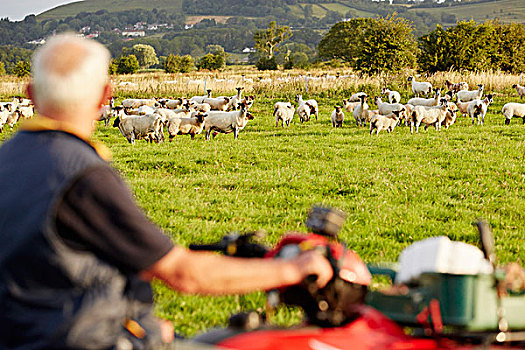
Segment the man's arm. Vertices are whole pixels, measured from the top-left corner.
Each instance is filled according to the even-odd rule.
[[[225,257],[212,253],[190,251],[180,247],[173,247],[166,255],[148,269],[141,272],[140,276],[145,279],[157,278],[163,281],[176,290],[184,293],[217,295],[228,294],[246,293],[258,290],[267,290],[283,286],[297,284],[310,275],[318,275],[317,283],[321,288],[331,279],[333,272],[329,262],[317,252],[313,251],[305,253],[292,260],[274,259],[252,259]]]

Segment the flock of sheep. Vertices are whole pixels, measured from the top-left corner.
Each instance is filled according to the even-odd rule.
[[[188,134],[193,138],[204,131],[206,140],[218,133],[233,133],[235,139],[253,117],[249,110],[255,100],[254,96],[242,96],[243,87],[238,87],[236,96],[227,96],[211,97],[211,90],[207,90],[207,95],[173,99],[125,99],[120,106],[115,106],[115,100],[111,99],[110,104],[103,107],[99,121],[103,121],[108,127],[111,118],[115,117],[113,126],[118,128],[123,136],[133,145],[135,140],[144,139],[150,142],[164,142],[164,128],[169,135],[170,142],[176,135]],[[388,102],[378,95],[374,99],[377,109],[371,110],[367,102],[368,98],[367,93],[359,92],[344,100],[342,106],[336,105],[331,114],[332,127],[342,127],[345,117],[345,112],[351,113],[357,126],[365,126],[369,124],[370,134],[384,130],[391,132],[402,122],[411,127],[411,133],[418,132],[422,123],[425,128],[432,126],[439,131],[443,125],[447,129],[455,123],[458,111],[471,117],[472,124],[482,125],[489,106],[493,101],[492,94],[484,95],[484,86],[480,84],[476,90],[470,90],[466,82],[453,83],[446,81],[447,93],[443,94],[441,88],[434,89],[429,82],[419,82],[412,76],[408,77],[414,97],[402,105],[400,93],[384,88],[381,94]],[[315,99],[303,100],[302,95],[298,94],[295,99],[297,107],[289,102],[275,102],[273,115],[276,125],[289,126],[296,114],[301,123],[308,122],[313,116],[317,121],[319,114],[319,106]],[[0,133],[6,124],[12,128],[20,118],[32,118],[34,110],[30,100],[17,97],[10,102],[0,103]],[[507,126],[513,117],[521,117],[525,124],[525,103],[508,103],[503,106],[502,111]],[[518,84],[513,86],[521,98],[525,97],[525,87]],[[457,102],[451,102],[455,96]]]

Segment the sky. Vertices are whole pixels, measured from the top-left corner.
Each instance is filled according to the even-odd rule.
[[[36,15],[45,11],[53,8],[57,6],[73,2],[79,0],[0,0],[0,18],[8,17],[12,21],[18,21],[24,19],[26,15],[32,14]]]

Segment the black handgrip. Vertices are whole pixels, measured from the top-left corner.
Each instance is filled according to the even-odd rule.
[[[191,244],[189,245],[189,249],[195,251],[223,251],[225,247],[224,246],[223,244],[219,243],[217,244]]]

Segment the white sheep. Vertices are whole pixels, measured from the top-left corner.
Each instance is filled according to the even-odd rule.
[[[209,104],[205,103],[197,103],[194,101],[190,101],[189,104],[189,108],[194,111],[197,112],[206,113],[210,111],[211,110],[211,106]]]
[[[231,97],[220,97],[218,98],[206,98],[200,103],[206,103],[210,105],[212,111],[213,110],[222,111],[226,111],[230,106]]]
[[[509,125],[512,118],[514,117],[519,118],[523,118],[523,124],[525,124],[525,104],[512,102],[504,105],[502,109],[502,112],[505,118],[505,125]]]
[[[105,105],[101,107],[100,114],[98,121],[104,121],[105,128],[106,127],[110,126],[109,125],[110,120],[113,114],[113,111],[110,105]]]
[[[162,129],[163,126],[160,115],[156,114],[152,114],[143,116],[126,115],[122,109],[114,122],[113,126],[118,127],[122,135],[134,146],[136,140],[144,138],[149,142],[153,141],[160,142],[164,142],[164,137]]]
[[[445,97],[440,100],[440,104],[443,105],[447,106],[447,112],[444,121],[442,122],[442,126],[444,126],[446,130],[447,129],[454,124],[457,118],[457,113],[458,109],[455,103],[447,100]]]
[[[185,104],[188,100],[184,98],[180,97],[181,98],[173,99],[163,99],[159,100],[160,105],[164,108],[175,109],[179,108]]]
[[[393,111],[398,110],[403,110],[405,109],[403,104],[397,103],[389,104],[391,103],[382,102],[382,100],[380,96],[376,96],[375,98],[375,102],[378,108],[379,114],[386,115],[390,115]]]
[[[315,115],[316,121],[318,118],[319,110],[317,101],[313,99],[311,99],[304,101],[301,94],[297,94],[299,95],[296,95],[295,100],[298,104],[298,112],[300,106],[306,103],[308,103],[313,109],[312,113]]]
[[[139,106],[138,111],[137,109],[138,115],[144,115],[151,114],[155,113],[156,109],[149,106],[144,105],[140,107]]]
[[[315,112],[315,108],[310,103],[306,102],[302,104],[300,104],[297,108],[297,114],[301,123],[305,122],[310,120],[310,116],[314,114]]]
[[[483,94],[484,85],[482,84],[478,84],[478,89],[469,91],[467,90],[462,90],[458,92],[457,91],[456,97],[457,95],[457,102],[468,102],[472,101],[476,99],[481,99],[481,98]]]
[[[7,119],[10,113],[7,107],[1,104],[0,105],[0,134],[3,130],[3,128],[7,121]]]
[[[468,106],[469,106],[471,102],[463,102],[457,101],[456,104],[457,107],[460,112],[461,112],[462,116],[464,116],[468,114]]]
[[[436,106],[438,105],[441,98],[441,91],[440,89],[436,89],[435,93],[433,98],[420,98],[418,97],[412,98],[406,103],[416,106],[425,106],[429,107]]]
[[[524,99],[522,98],[525,97],[525,86],[521,86],[520,84],[515,84],[511,87],[515,89],[520,97],[520,99]]]
[[[195,96],[191,98],[190,97],[190,101],[194,101],[198,103],[203,103],[204,99],[213,97],[212,96],[211,94],[212,90],[210,89],[207,90],[207,95],[203,96]]]
[[[205,139],[209,141],[211,132],[214,131],[214,137],[217,132],[222,133],[234,133],[234,139],[237,139],[240,131],[243,130],[249,120],[253,120],[254,118],[248,111],[246,106],[242,103],[240,111],[225,112],[215,111],[209,112],[205,124]]]
[[[467,111],[472,121],[472,125],[474,125],[474,120],[476,117],[478,125],[484,125],[484,118],[487,112],[489,106],[493,101],[492,94],[488,94],[483,100],[478,99],[471,101],[468,107]]]
[[[448,109],[446,105],[440,105],[432,107],[419,106],[415,106],[412,112],[411,127],[411,133],[413,133],[414,126],[415,124],[416,133],[418,133],[420,124],[423,123],[425,124],[425,130],[429,125],[434,125],[436,130],[439,131],[441,130],[441,125],[445,119]]]
[[[404,112],[404,110],[396,110],[391,114],[384,116],[385,115],[376,114],[371,118],[370,125],[370,135],[372,136],[375,129],[377,136],[381,130],[385,130],[389,133],[393,131],[398,124],[401,116]]]
[[[18,108],[19,113],[20,111],[20,117],[24,119],[28,119],[33,117],[34,115],[34,108],[32,105],[26,106],[19,105]]]
[[[453,91],[451,92],[456,93],[462,90],[468,90],[469,87],[467,83],[465,82],[463,82],[453,83],[446,79],[445,84],[448,90]]]
[[[353,113],[354,108],[360,104],[361,103],[360,101],[356,102],[350,102],[349,100],[345,99],[343,99],[343,107],[347,112],[352,113]]]
[[[167,125],[169,119],[172,118],[188,118],[190,117],[195,113],[189,109],[184,108],[180,109],[179,109],[158,108],[155,113],[159,115],[160,115],[162,123],[165,125]]]
[[[274,111],[273,115],[275,119],[276,125],[277,128],[279,124],[279,121],[281,121],[281,126],[284,127],[284,125],[289,126],[290,123],[293,119],[293,117],[295,113],[295,106],[294,106],[289,102],[277,102],[274,106]]]
[[[367,96],[361,96],[360,100],[361,100],[359,105],[354,108],[353,112],[353,116],[356,122],[356,126],[366,126],[367,123],[370,122],[372,116],[375,114],[379,113],[378,110],[369,110],[369,107],[366,101],[367,100]]]
[[[233,96],[231,96],[231,99],[229,108],[234,110],[238,110],[240,102],[241,102],[242,98],[242,90],[244,90],[244,88],[242,87],[237,87],[236,90],[237,90],[237,94]]]
[[[344,113],[341,106],[336,105],[334,108],[336,108],[332,111],[331,116],[331,120],[333,127],[342,127],[344,119]]]
[[[126,99],[122,101],[122,106],[125,108],[138,108],[142,106],[159,107],[160,107],[160,103],[155,99]]]
[[[427,97],[429,96],[427,95],[432,93],[432,84],[428,82],[417,82],[414,77],[415,76],[409,76],[407,80],[411,83],[412,91],[415,97],[419,97],[421,93],[422,94],[426,95],[424,96]]]
[[[361,100],[359,99],[363,96],[368,97],[368,95],[364,92],[358,92],[351,95],[348,100],[350,102],[359,102],[359,104]]]
[[[168,120],[167,126],[167,130],[169,134],[169,141],[171,142],[176,135],[190,134],[192,141],[195,137],[195,135],[200,134],[204,128],[205,123],[205,119],[208,114],[198,113],[193,116],[188,118],[183,118],[173,117]]]
[[[401,97],[399,92],[390,90],[387,88],[383,88],[381,94],[383,95],[387,95],[388,100],[390,104],[395,103],[400,103],[401,101]]]

